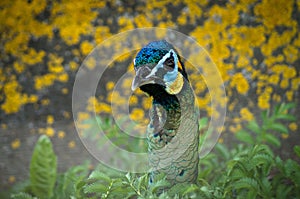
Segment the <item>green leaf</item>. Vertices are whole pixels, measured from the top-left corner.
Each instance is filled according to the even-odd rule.
[[[87,184],[89,185],[84,186],[84,193],[86,194],[101,193],[106,193],[108,189],[108,187],[107,186],[97,182],[98,183]]]
[[[193,193],[195,193],[200,190],[199,187],[194,184],[192,184],[184,191],[183,196]]]
[[[201,130],[205,128],[206,127],[207,127],[208,122],[208,118],[206,117],[204,117],[200,119],[199,122],[199,130]]]
[[[261,133],[262,130],[261,129],[255,120],[253,120],[249,122],[247,126],[248,129],[253,131],[254,132],[258,134]]]
[[[232,186],[233,188],[238,190],[241,189],[245,189],[258,191],[259,190],[259,186],[257,181],[255,179],[247,177],[243,178],[233,183]]]
[[[97,180],[97,181],[99,180],[104,181],[108,183],[112,182],[111,181],[110,177],[104,173],[97,170],[95,171],[93,171],[90,175],[88,179],[89,180]]]
[[[269,128],[273,130],[277,131],[281,133],[288,134],[289,131],[288,130],[285,126],[279,123],[275,123],[269,126]]]
[[[294,146],[293,150],[294,148],[294,151],[299,158],[300,156],[300,146],[299,145],[295,145],[297,146]]]
[[[246,143],[253,144],[255,143],[254,140],[250,134],[250,133],[244,130],[239,130],[241,131],[238,131],[235,135],[237,139],[241,141]]]
[[[12,193],[11,198],[14,199],[36,199],[36,198],[26,193],[20,192],[21,193],[13,194]]]
[[[296,117],[293,116],[289,114],[279,114],[281,115],[277,115],[276,118],[277,119],[281,119],[289,121],[296,121]]]
[[[284,103],[280,105],[279,112],[280,113],[284,112],[290,109],[295,107],[297,105],[294,103],[288,103],[286,104]]]
[[[265,140],[270,143],[278,147],[281,145],[280,140],[275,136],[271,134],[266,134],[265,136]]]
[[[56,180],[57,158],[53,151],[52,144],[50,140],[46,135],[42,135],[37,142],[35,146],[30,165],[30,188],[33,194],[38,197],[43,199],[44,198],[51,198],[53,195],[53,191]]]

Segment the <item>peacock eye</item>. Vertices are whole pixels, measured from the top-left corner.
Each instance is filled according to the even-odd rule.
[[[164,66],[171,69],[174,69],[174,59],[172,55],[171,57],[167,58],[164,63]]]

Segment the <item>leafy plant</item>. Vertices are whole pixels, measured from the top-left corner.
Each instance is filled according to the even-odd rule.
[[[287,127],[283,123],[283,121],[295,121],[295,117],[288,113],[289,109],[295,107],[295,103],[290,103],[286,104],[284,103],[276,106],[273,112],[270,111],[270,109],[262,112],[261,117],[262,120],[260,126],[256,119],[251,121],[246,125],[246,129],[239,130],[236,134],[236,138],[245,143],[252,144],[250,145],[268,143],[278,147],[281,145],[280,140],[272,132],[277,132],[281,134],[288,134],[289,132]]]
[[[96,140],[99,147],[103,145],[105,140],[100,138],[99,136],[99,132],[100,130],[104,132],[105,136],[116,145],[127,150],[131,152],[147,152],[147,144],[145,139],[141,139],[130,136],[125,132],[124,132],[119,128],[117,124],[115,124],[113,119],[109,118],[100,118],[99,116],[95,116],[95,117],[87,119],[83,121],[82,122],[83,126],[87,126],[87,127],[83,129],[83,137],[88,138],[92,140]],[[128,125],[126,123],[127,121],[125,117],[124,118],[118,121],[120,126],[126,126],[126,131],[130,132],[133,128],[132,124]]]
[[[53,195],[53,189],[55,184],[56,178],[56,174],[57,158],[52,148],[52,144],[50,140],[46,135],[42,135],[37,142],[36,146],[35,146],[30,165],[30,190],[32,194],[40,198],[51,198]]]
[[[238,145],[231,149],[220,143],[215,146],[215,150],[200,160],[199,167],[198,178],[196,184],[178,184],[172,187],[162,174],[149,186],[149,173],[143,173],[139,174],[131,173],[124,173],[107,167],[100,164],[91,172],[89,170],[89,163],[72,167],[64,173],[56,175],[56,157],[53,151],[50,140],[46,136],[42,136],[37,143],[32,158],[30,169],[30,180],[26,188],[11,195],[11,198],[23,199],[44,198],[56,199],[65,198],[127,198],[131,199],[140,198],[204,198],[209,199],[214,198],[218,199],[237,198],[300,198],[300,166],[296,161],[289,159],[284,161],[279,157],[274,155],[269,146],[262,144],[264,142],[272,144],[265,136],[271,135],[273,130],[277,130],[283,134],[286,130],[280,120],[290,121],[294,118],[286,113],[293,105],[279,105],[272,114],[266,112],[262,114],[264,118],[260,126],[256,121],[249,122],[246,132],[250,133],[248,137],[254,141],[258,141],[257,145],[252,144],[240,137],[243,143]],[[109,120],[102,120],[101,125],[104,125],[105,132],[109,138],[113,139],[113,135],[118,137],[119,130]],[[203,117],[199,122],[203,137],[207,134],[206,130],[208,119]],[[300,146],[294,146],[294,153],[300,157]],[[47,197],[39,194],[46,193]],[[275,127],[269,127],[276,123]],[[120,140],[124,141],[128,138]],[[47,171],[51,173],[43,173]],[[96,136],[96,134],[90,134]]]

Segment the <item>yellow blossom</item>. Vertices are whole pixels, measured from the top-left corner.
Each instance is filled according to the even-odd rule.
[[[58,131],[58,138],[63,139],[65,136],[65,132],[63,131]]]
[[[289,85],[289,83],[288,79],[282,79],[280,83],[280,87],[283,89],[287,88]]]
[[[231,84],[232,87],[236,87],[237,91],[242,94],[246,94],[247,93],[249,89],[249,85],[247,81],[243,75],[242,73],[236,73],[233,77],[230,84]]]
[[[64,71],[64,67],[62,66],[63,58],[58,56],[54,54],[49,54],[49,58],[48,65],[49,72],[59,74],[57,73],[62,73]]]
[[[29,65],[32,65],[42,62],[45,55],[45,52],[44,51],[36,52],[36,50],[32,48],[29,49],[27,54],[23,54],[21,58],[22,62]]]
[[[135,108],[131,111],[130,118],[135,121],[140,121],[138,120],[142,121],[144,118],[144,110]]]
[[[247,109],[249,108],[243,108],[240,110],[240,114],[243,120],[250,121],[254,119],[254,117],[252,113]]]
[[[69,61],[69,66],[72,71],[76,71],[78,67],[78,64],[76,62],[72,61],[70,63]]]
[[[288,91],[286,92],[286,96],[288,100],[288,101],[292,101],[293,99],[294,92],[292,91]]]
[[[284,139],[286,139],[290,136],[287,134],[281,134],[281,137]]]
[[[78,121],[82,121],[86,120],[90,118],[90,114],[86,112],[78,112],[77,117]]]
[[[47,74],[46,74],[42,76],[36,76],[35,79],[35,87],[37,90],[41,90],[42,88],[47,87],[53,84],[56,78],[55,74],[49,73]]]
[[[269,102],[270,100],[270,95],[266,93],[263,94],[258,97],[258,106],[259,108],[265,110],[263,109],[268,109],[270,106]]]
[[[68,143],[68,147],[72,149],[73,147],[74,149],[76,145],[75,141],[71,141]]]
[[[130,96],[129,103],[131,105],[136,105],[138,103],[138,99],[135,95],[131,95],[133,96]]]
[[[23,72],[25,68],[23,64],[21,64],[18,62],[14,62],[13,66],[14,66],[15,71],[18,73],[22,73]]]
[[[48,115],[47,118],[47,124],[51,124],[49,125],[53,124],[54,120],[54,117],[52,115]]]
[[[15,139],[15,140],[11,142],[11,147],[12,149],[16,149],[20,147],[21,144],[20,139],[16,138],[18,139]]]
[[[48,126],[45,130],[45,134],[50,137],[53,137],[55,134],[55,130],[53,128],[49,127]]]
[[[60,81],[63,82],[67,82],[69,78],[69,77],[67,73],[63,73],[61,74],[56,78]]]
[[[91,56],[87,58],[88,59],[84,61],[86,62],[84,63],[87,68],[91,70],[93,70],[95,68],[96,64],[96,59],[95,61],[94,57],[91,57]]]
[[[67,111],[63,111],[63,114],[64,118],[70,119],[69,118],[71,117],[69,112]]]
[[[106,84],[106,89],[108,90],[112,90],[113,89],[115,85],[114,82],[110,81]]]
[[[45,106],[45,105],[49,105],[50,104],[50,100],[48,99],[43,99],[42,101],[41,99],[41,104]]]
[[[89,42],[87,41],[83,41],[80,46],[80,51],[81,49],[82,54],[86,56],[87,55],[92,51],[94,46]]]
[[[15,176],[9,176],[8,180],[9,184],[10,182],[11,184],[16,182],[16,180]]]
[[[224,141],[224,139],[223,138],[219,138],[218,141],[218,143],[223,143]]]
[[[62,88],[61,91],[63,94],[68,94],[68,88]]]
[[[298,126],[296,122],[293,122],[288,125],[290,126],[288,126],[291,131],[296,131],[298,128]]]

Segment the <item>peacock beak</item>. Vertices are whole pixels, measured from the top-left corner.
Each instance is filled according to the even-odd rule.
[[[162,84],[162,78],[158,77],[154,72],[153,74],[153,69],[152,69],[148,66],[142,66],[136,71],[136,75],[133,80],[132,85],[132,91],[136,90],[139,87],[148,84]]]

